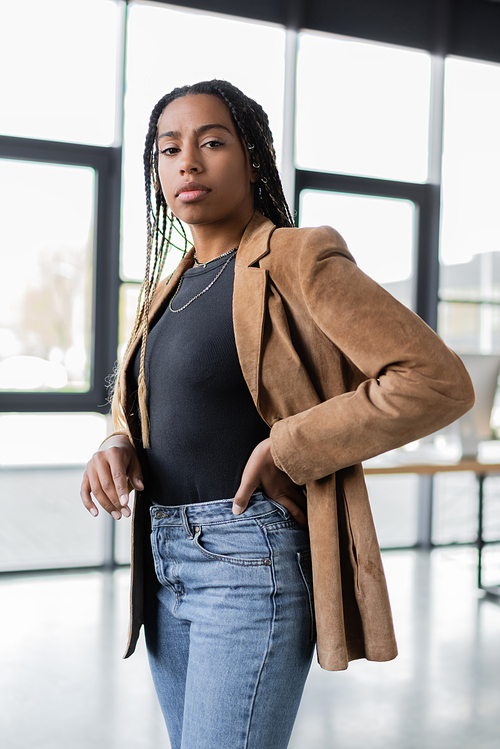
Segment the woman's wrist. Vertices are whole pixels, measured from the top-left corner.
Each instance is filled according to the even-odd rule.
[[[129,436],[125,433],[116,432],[110,435],[102,442],[98,449],[98,452],[108,449],[115,446],[124,447],[128,445],[132,446]]]

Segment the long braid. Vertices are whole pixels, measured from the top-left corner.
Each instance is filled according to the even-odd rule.
[[[161,189],[157,166],[157,122],[165,107],[175,96],[167,95],[158,102],[151,114],[144,152],[144,176],[145,180],[147,245],[145,274],[139,297],[134,327],[126,351],[125,358],[138,336],[142,336],[138,384],[138,400],[143,444],[146,448],[150,447],[149,424],[145,370],[145,358],[149,326],[149,314],[151,302],[163,271],[169,249],[172,245],[172,233],[178,219],[169,211]],[[188,243],[185,231],[182,227],[178,232],[184,240],[183,253],[187,251]]]
[[[125,360],[138,337],[142,337],[138,383],[138,396],[143,446],[150,447],[149,424],[145,370],[146,347],[149,330],[149,315],[151,303],[162,274],[169,250],[173,247],[186,254],[189,244],[183,224],[170,211],[162,192],[159,178],[157,134],[158,121],[165,108],[174,100],[189,95],[205,94],[216,96],[225,103],[249,154],[252,165],[260,177],[254,191],[254,207],[279,227],[292,227],[294,222],[284,194],[276,163],[276,157],[268,117],[260,105],[227,81],[213,80],[177,88],[161,98],[153,109],[150,117],[144,152],[144,172],[146,200],[147,243],[145,275],[139,296],[134,325],[124,358]],[[183,247],[177,247],[171,239],[174,231],[181,237]],[[120,395],[118,376],[115,381],[115,401],[119,406]],[[116,421],[120,424],[120,414],[116,413]]]
[[[262,107],[230,84],[223,81],[212,81],[216,86],[217,95],[225,102],[250,154],[252,164],[260,176],[260,183],[257,187],[258,191],[255,196],[255,207],[280,227],[290,227],[294,225],[290,210],[285,197],[276,164],[276,156],[268,118]],[[238,114],[237,107],[225,93],[224,88],[230,88],[233,95],[240,99],[239,108],[242,115]],[[255,143],[259,144],[256,149]]]

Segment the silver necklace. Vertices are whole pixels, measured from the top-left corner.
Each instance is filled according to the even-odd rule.
[[[236,247],[231,249],[212,259],[204,263],[202,263],[197,259],[196,252],[194,254],[194,260],[196,264],[197,267],[202,267],[204,268],[210,263],[220,259],[232,253],[233,252],[238,248]]]
[[[217,274],[207,286],[190,300],[178,309],[173,309],[172,304],[180,289],[183,281],[183,276],[180,280],[176,290],[171,299],[169,305],[170,312],[177,313],[182,311],[198,298],[209,290],[222,274],[229,263],[235,256],[238,248],[235,248],[214,259],[219,259],[225,255],[229,255],[227,260]],[[212,260],[202,265],[204,267]]]

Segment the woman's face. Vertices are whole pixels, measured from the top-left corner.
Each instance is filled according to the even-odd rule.
[[[238,134],[225,104],[217,96],[198,94],[176,99],[165,108],[158,121],[158,168],[161,186],[167,204],[178,218],[190,225],[218,224],[222,227],[235,221],[247,223],[254,211],[253,184],[259,177],[250,164],[249,155]]]

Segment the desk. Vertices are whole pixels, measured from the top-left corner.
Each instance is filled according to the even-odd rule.
[[[490,595],[500,597],[500,584],[495,586],[485,586],[482,581],[482,554],[485,543],[483,536],[484,483],[487,476],[500,474],[500,463],[485,463],[474,460],[463,460],[459,462],[442,463],[438,462],[418,463],[405,463],[389,462],[389,457],[387,464],[378,464],[374,465],[369,460],[364,466],[364,473],[368,476],[372,475],[413,474],[432,476],[442,472],[474,472],[478,482],[478,531],[476,543],[478,551],[478,587]]]

